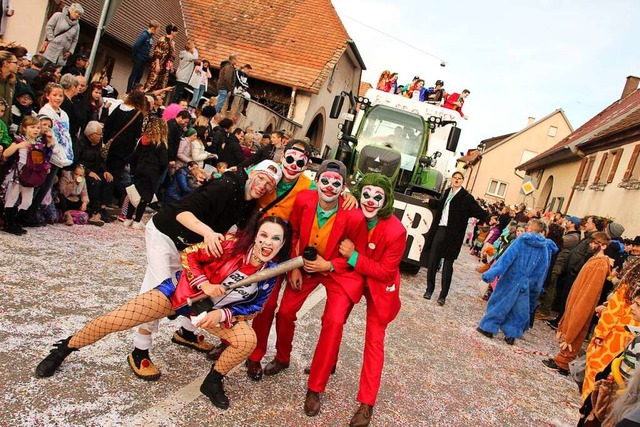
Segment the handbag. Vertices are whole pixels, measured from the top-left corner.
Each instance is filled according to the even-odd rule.
[[[131,120],[112,137],[106,142],[102,146],[100,150],[101,157],[106,160],[108,155],[109,149],[114,140],[118,138],[129,126],[133,123],[140,113],[138,110]]]
[[[39,51],[40,54],[44,54],[47,49],[49,44],[49,41],[45,40],[44,39],[40,46]]]

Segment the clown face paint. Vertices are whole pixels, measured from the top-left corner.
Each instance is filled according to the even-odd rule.
[[[337,200],[344,187],[343,178],[338,172],[327,171],[320,175],[317,185],[319,195],[320,199],[326,203],[331,203]]]
[[[284,152],[281,166],[283,174],[284,179],[289,182],[294,180],[303,172],[306,165],[308,161],[308,157],[302,152],[296,149],[292,148]]]
[[[270,176],[265,173],[258,171],[252,171],[246,184],[245,189],[246,199],[249,200],[253,199],[257,199],[272,191],[275,187],[275,182]]]
[[[271,222],[266,222],[260,226],[255,238],[252,252],[253,258],[261,263],[265,263],[273,259],[278,254],[284,243],[284,231],[281,225]]]
[[[380,187],[369,185],[367,185],[362,188],[360,202],[362,211],[366,219],[370,220],[376,217],[380,209],[384,206],[385,200],[385,195],[384,190]]]

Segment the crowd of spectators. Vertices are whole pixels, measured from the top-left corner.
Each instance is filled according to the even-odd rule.
[[[429,87],[425,87],[425,80],[416,75],[411,82],[403,85],[398,83],[398,73],[384,70],[381,74],[376,85],[376,89],[408,98],[453,110],[458,111],[461,117],[467,119],[462,110],[465,100],[470,93],[469,89],[465,89],[459,93],[455,92],[450,94],[445,91],[443,80],[436,80],[434,86]]]
[[[239,128],[227,110],[234,95],[245,102],[250,99],[248,77],[251,67],[248,63],[237,68],[238,56],[233,54],[223,64],[217,87],[218,97],[204,98],[211,77],[210,62],[200,58],[193,42],[188,40],[182,51],[177,52],[173,39],[178,29],[174,24],[166,25],[165,34],[153,42],[161,24],[153,19],[132,46],[133,67],[123,96],[112,86],[108,73],[96,73],[90,83],[86,81],[88,55],[75,52],[82,6],[75,3],[54,14],[48,21],[45,39],[38,54],[31,55],[21,46],[9,45],[0,48],[0,195],[1,206],[0,224],[5,232],[20,235],[27,232],[26,228],[54,223],[103,225],[117,219],[135,228],[144,228],[141,219],[146,209],[156,209],[165,201],[177,200],[226,170],[250,166],[266,152],[272,154],[293,136],[288,132],[256,132],[253,127]],[[176,69],[176,87],[167,85],[176,55],[179,59]],[[149,67],[147,81],[140,83],[145,67]],[[23,177],[40,173],[40,178],[29,181]],[[171,96],[168,106],[165,97],[169,92]]]
[[[469,221],[466,242],[481,264],[477,271],[482,272],[481,293],[488,303],[485,316],[479,321],[478,332],[489,338],[502,331],[506,343],[511,345],[533,326],[535,320],[546,321],[559,342],[557,353],[553,358],[542,360],[543,365],[565,376],[571,375],[578,384],[583,400],[580,425],[600,425],[605,421],[617,420],[634,407],[627,396],[638,392],[638,380],[632,381],[640,342],[640,235],[632,239],[623,237],[625,227],[609,218],[590,215],[580,218],[556,212],[543,212],[528,210],[525,204],[511,207],[501,203],[490,204],[477,200],[490,213],[490,220],[481,224],[473,219]]]

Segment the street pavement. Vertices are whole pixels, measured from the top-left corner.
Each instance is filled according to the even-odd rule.
[[[310,363],[318,334],[324,302],[322,290],[310,298],[299,317],[290,369],[256,383],[246,376],[244,365],[229,373],[225,386],[232,403],[227,411],[215,409],[197,389],[211,366],[204,355],[170,343],[176,322],[162,321],[152,349],[152,358],[163,374],[158,382],[146,382],[134,377],[125,359],[132,347],[130,330],[114,334],[69,356],[58,372],[49,379],[35,379],[34,369],[55,341],[67,337],[91,319],[115,307],[137,294],[145,270],[144,234],[115,223],[103,227],[54,225],[31,230],[22,238],[0,232],[0,251],[3,255],[0,278],[5,299],[0,319],[0,426],[26,426],[346,426],[358,405],[356,401],[365,328],[365,302],[356,305],[346,325],[336,374],[331,376],[318,417],[308,418],[302,410],[306,389],[305,367]],[[464,248],[455,266],[452,288],[445,307],[422,298],[426,276],[424,269],[415,276],[403,276],[401,291],[403,309],[387,331],[385,370],[371,426],[575,426],[580,395],[574,381],[544,367],[540,361],[556,352],[552,330],[540,322],[512,347],[507,345],[500,336],[490,340],[474,331],[486,305],[479,297],[477,263]],[[264,364],[275,354],[273,334]]]

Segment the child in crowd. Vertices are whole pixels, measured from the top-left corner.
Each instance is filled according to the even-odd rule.
[[[549,265],[552,252],[557,251],[557,247],[543,236],[544,226],[540,220],[531,220],[527,226],[527,232],[515,240],[492,267],[482,275],[482,280],[489,283],[499,276],[496,289],[489,300],[485,316],[480,320],[477,331],[490,338],[500,330],[504,333],[506,342],[510,345],[514,344],[516,338],[521,338],[529,325],[530,313],[530,293],[538,292],[542,287]]]
[[[29,86],[20,86],[20,88],[16,88],[16,92],[14,96],[15,100],[11,108],[12,118],[12,122],[15,124],[21,123],[24,117],[34,115],[34,95]]]
[[[189,194],[195,189],[199,187],[203,181],[203,177],[199,172],[201,171],[195,161],[191,161],[184,167],[178,169],[172,178],[164,194],[164,202],[170,202],[179,200]]]
[[[216,165],[216,167],[217,173],[214,174],[214,178],[219,178],[222,174],[228,170],[228,164],[225,162],[218,162]]]
[[[588,333],[595,310],[605,281],[610,272],[610,259],[603,253],[611,242],[611,238],[604,232],[596,232],[591,235],[590,249],[594,254],[582,267],[572,286],[566,302],[565,312],[558,326],[557,338],[560,342],[560,350],[553,359],[547,359],[543,361],[544,365],[552,369],[556,369],[561,375],[569,375],[569,363],[576,358]]]
[[[58,205],[59,210],[63,212],[63,219],[66,225],[71,226],[75,223],[82,224],[88,223],[88,215],[85,213],[88,206],[89,200],[85,177],[85,170],[83,166],[79,164],[71,171],[63,171],[59,182]],[[87,218],[84,218],[86,214]]]
[[[5,183],[7,187],[5,202],[5,218],[6,222],[4,230],[9,233],[18,235],[27,233],[17,222],[18,214],[25,215],[27,210],[30,206],[33,198],[34,188],[43,184],[51,166],[45,161],[44,146],[40,137],[41,132],[39,120],[32,116],[24,117],[19,129],[19,135],[14,143],[3,152],[3,159],[10,159],[13,165],[5,179]],[[16,207],[17,198],[21,198],[20,206]],[[50,137],[48,144],[52,142]]]

